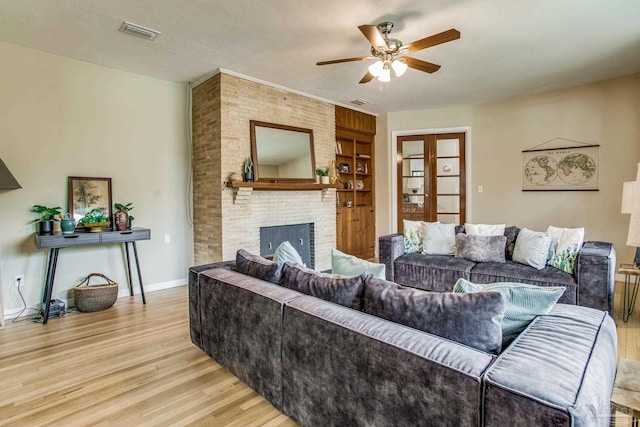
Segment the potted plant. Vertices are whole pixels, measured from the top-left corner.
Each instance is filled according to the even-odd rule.
[[[251,157],[247,157],[247,158],[244,165],[244,178],[245,182],[252,182],[254,181],[253,174],[253,161],[252,161]]]
[[[131,228],[131,222],[134,218],[128,214],[133,209],[132,202],[126,204],[116,203],[114,205],[115,209],[117,210],[114,215],[114,220],[116,227],[118,231],[123,231]]]
[[[39,218],[34,219],[32,222],[37,222],[38,232],[40,235],[47,234],[51,234],[53,231],[53,222],[58,220],[60,213],[61,207],[57,207],[49,208],[45,206],[39,205],[34,205],[31,211],[39,214]]]
[[[316,173],[321,179],[321,183],[324,184],[329,184],[329,167],[324,167],[326,168],[318,168],[316,169]]]

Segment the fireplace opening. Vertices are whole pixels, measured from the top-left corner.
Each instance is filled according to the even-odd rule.
[[[306,266],[313,269],[315,264],[314,235],[314,223],[303,223],[305,224],[282,225],[278,226],[260,227],[260,256],[267,256],[273,255],[278,246],[285,241],[289,241],[293,247],[297,250]]]

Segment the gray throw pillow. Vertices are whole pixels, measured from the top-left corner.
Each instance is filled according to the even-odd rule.
[[[239,249],[236,254],[236,268],[238,272],[247,275],[276,284],[281,284],[282,276],[283,263],[275,262],[262,257],[258,255],[254,255],[243,249]]]
[[[430,292],[411,288],[407,288],[369,275],[365,280],[364,303],[364,312],[382,318],[452,340],[489,353],[499,353],[502,345],[502,330],[501,326],[505,309],[505,297],[497,292],[471,293],[465,294]]]
[[[364,276],[345,276],[332,274],[322,273],[297,265],[286,263],[283,269],[283,275],[282,286],[313,296],[354,309],[362,310],[362,299],[364,287]]]
[[[455,252],[455,224],[428,223],[424,222],[422,223],[423,231],[423,253],[431,255],[453,255]]]
[[[505,256],[506,260],[512,260],[516,241],[518,234],[521,229],[516,226],[511,226],[505,228],[504,234],[507,239],[505,251]]]
[[[565,291],[566,287],[540,286],[520,283],[504,282],[485,284],[479,284],[460,278],[454,286],[453,292],[500,292],[505,297],[506,303],[505,313],[502,325],[503,339],[503,349],[522,332],[536,316],[546,314],[550,311]]]
[[[498,236],[468,235],[469,234],[458,233],[456,236],[456,257],[465,259],[476,262],[497,262],[502,263],[506,262],[505,257],[505,248],[507,239],[504,235]]]

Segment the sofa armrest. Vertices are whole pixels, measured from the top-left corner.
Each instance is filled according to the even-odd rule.
[[[393,234],[385,235],[379,237],[379,261],[385,265],[385,275],[387,280],[394,281],[394,260],[404,253],[404,236],[400,233],[395,233]]]
[[[578,254],[574,271],[576,282],[578,286],[577,291],[578,305],[590,307],[613,313],[614,295],[614,279],[616,264],[616,254],[612,243],[593,241],[587,241],[583,245]]]

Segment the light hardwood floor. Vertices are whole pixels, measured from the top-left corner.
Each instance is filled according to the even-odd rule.
[[[140,296],[120,299],[113,308],[97,313],[71,313],[62,318],[51,319],[46,326],[25,321],[7,325],[0,333],[0,425],[23,426],[48,425],[136,426],[145,425],[266,426],[291,426],[295,424],[191,343],[188,334],[187,287],[180,287],[147,294],[147,306],[141,304]],[[619,357],[640,360],[640,312],[634,314],[626,325],[620,319],[621,283],[617,283],[615,319],[618,326]]]

